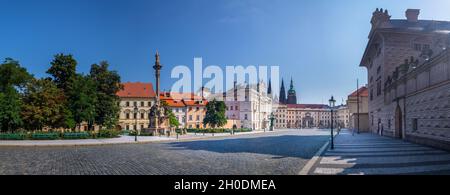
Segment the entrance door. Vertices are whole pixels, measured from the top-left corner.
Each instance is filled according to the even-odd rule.
[[[395,134],[397,138],[403,139],[403,117],[402,112],[400,106],[397,106],[395,114]]]
[[[303,117],[302,124],[303,122],[303,127],[307,128],[311,128],[313,125],[313,118],[309,116],[308,116],[304,118]]]

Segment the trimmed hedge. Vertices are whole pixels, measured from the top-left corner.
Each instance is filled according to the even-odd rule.
[[[40,132],[38,133],[32,133],[31,135],[31,139],[36,140],[55,140],[60,138],[60,137],[59,133],[55,133],[51,132],[47,133],[48,132],[43,133],[45,132]]]
[[[114,130],[101,130],[97,133],[91,132],[67,132],[63,133],[59,132],[37,132],[31,133],[33,132],[23,133],[0,133],[0,140],[48,140],[67,139],[65,140],[72,139],[72,140],[79,139],[87,139],[110,138],[114,138],[119,137],[120,133],[120,131]]]
[[[175,132],[181,135],[183,135],[187,132],[183,129],[176,129]]]
[[[115,138],[119,137],[120,131],[114,130],[100,130],[96,135],[97,138]]]
[[[187,132],[192,133],[230,133],[234,130],[232,129],[187,129]],[[250,132],[253,130],[249,129],[241,128],[243,129],[235,129],[234,131],[235,133],[244,132]]]
[[[63,139],[87,139],[91,137],[91,135],[87,132],[66,132],[68,133],[63,133],[62,136]]]
[[[133,131],[129,130],[122,130],[121,133],[123,135],[131,135],[129,134]]]
[[[153,133],[145,133],[141,132],[137,135],[140,136],[153,136]],[[136,131],[130,131],[128,135],[131,136],[136,136]]]
[[[242,128],[241,129],[237,129],[233,131],[235,132],[251,132],[252,130],[253,129]]]
[[[152,133],[145,133],[141,132],[137,135],[140,136],[154,136],[154,134]],[[180,129],[176,129],[175,132],[176,133],[171,135],[176,135],[177,132],[179,135],[183,135],[184,134],[184,130]],[[132,130],[130,132],[129,130],[128,136],[136,136],[136,131]]]
[[[23,133],[6,133],[4,134],[0,134],[0,140],[24,140],[28,138],[27,134]]]
[[[128,131],[128,132],[113,130],[101,130],[97,133],[85,132],[67,132],[63,133],[53,132],[46,132],[24,133],[0,133],[0,140],[48,140],[67,139],[65,140],[72,139],[87,139],[94,138],[92,139],[107,138],[114,138],[118,137],[121,133],[123,134],[128,133],[129,136],[135,136],[135,131]],[[231,133],[233,129],[187,129],[186,131],[189,133]],[[250,132],[253,130],[244,128],[242,129],[235,129],[234,131],[235,133],[244,132]],[[140,132],[139,136],[155,136],[151,133],[144,133]],[[182,135],[183,130],[177,128],[176,132]]]

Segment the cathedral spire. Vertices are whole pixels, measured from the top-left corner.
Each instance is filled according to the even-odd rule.
[[[282,83],[281,85],[279,97],[279,101],[281,104],[285,104],[286,102],[286,93],[284,83],[284,79],[282,79]]]
[[[272,88],[271,83],[271,79],[269,79],[269,82],[268,86],[269,84],[267,94],[270,94],[268,95],[272,94]]]
[[[293,82],[293,78],[291,76],[290,90],[289,88],[287,100],[287,104],[297,104],[297,100],[296,93]]]
[[[260,92],[260,82],[258,82],[257,85],[257,92]]]

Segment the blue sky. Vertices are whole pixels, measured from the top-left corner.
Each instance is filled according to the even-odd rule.
[[[193,57],[203,57],[203,65],[279,65],[282,75],[287,82],[293,76],[298,96],[299,103],[324,103],[333,94],[339,102],[356,88],[356,78],[360,78],[361,83],[367,83],[366,69],[358,67],[367,40],[372,12],[378,7],[387,8],[393,18],[404,18],[404,11],[408,8],[421,8],[421,19],[450,20],[450,2],[445,0],[428,1],[358,0],[318,0],[312,1],[288,0],[97,0],[0,0],[0,58],[13,57],[37,77],[43,77],[54,54],[63,52],[73,54],[79,62],[78,72],[88,72],[91,64],[104,60],[110,61],[111,67],[119,72],[123,81],[155,82],[152,68],[155,50],[159,50],[164,68],[162,72],[162,89],[169,89],[176,79],[170,79],[170,70],[177,65],[193,66]]]

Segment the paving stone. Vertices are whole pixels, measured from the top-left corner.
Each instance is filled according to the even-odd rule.
[[[160,175],[179,175],[190,174],[195,175],[216,174],[220,175],[249,174],[289,174],[293,175],[298,173],[307,162],[329,139],[329,131],[321,130],[287,130],[278,132],[240,135],[231,137],[213,138],[207,140],[187,141],[175,141],[164,143],[131,144],[96,146],[56,147],[0,147],[0,174],[63,175],[135,175],[139,174]]]
[[[371,175],[388,174],[450,174],[450,152],[445,151],[432,148],[407,142],[402,140],[379,136],[374,134],[366,133],[353,135],[348,131],[343,131],[342,134],[336,137],[335,146],[334,150],[328,149],[319,159],[310,171],[310,174],[328,175],[333,174],[369,174]]]

